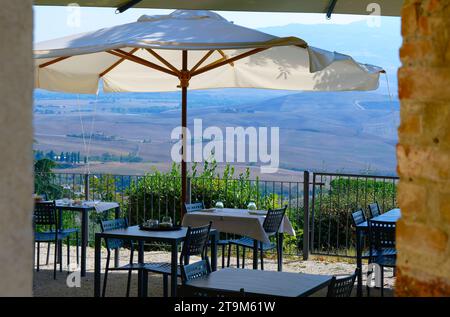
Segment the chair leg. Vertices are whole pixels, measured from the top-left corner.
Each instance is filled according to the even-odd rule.
[[[103,284],[102,297],[105,297],[106,292],[107,280],[109,270],[110,258],[110,252],[108,249],[107,256],[105,271],[104,281]]]
[[[37,242],[37,270],[36,268],[37,272],[39,272],[40,268],[40,242]]]
[[[143,283],[142,288],[143,286],[142,295],[144,297],[148,297],[148,271],[146,270],[142,270],[143,278]],[[131,270],[130,271],[131,273]],[[127,296],[128,298],[128,295]]]
[[[77,265],[81,264],[79,262],[79,236],[78,231],[76,231],[76,232],[76,255]]]
[[[263,248],[263,244],[261,241],[260,245],[261,251],[260,249],[261,265],[261,270],[264,270],[264,257]]]
[[[59,253],[58,251],[59,262],[60,272],[64,271],[62,269],[62,240],[60,240],[57,245],[58,245],[58,249]]]
[[[57,263],[57,258],[58,242],[56,239],[54,243],[55,244],[54,261],[54,280],[56,280]]]
[[[231,249],[231,243],[228,244],[228,248],[227,263],[227,267],[230,267],[230,263]]]
[[[222,245],[222,268],[226,267],[225,266],[225,245]]]
[[[48,242],[47,247],[46,263],[47,266],[49,263],[50,247],[50,242]]]
[[[163,295],[164,297],[168,297],[168,274],[163,274]],[[175,277],[170,277],[173,278]]]
[[[246,253],[246,249],[247,248],[243,247],[243,251],[242,264],[242,268],[245,269],[245,263]]]
[[[71,238],[67,237],[67,262],[68,272],[70,268],[70,239]]]
[[[131,268],[128,272],[127,284],[126,297],[129,297],[131,280],[132,272]],[[130,259],[130,260],[129,264],[132,265],[133,263],[133,257],[134,251],[132,242],[131,241]],[[143,271],[144,276],[144,280],[148,278],[147,275],[146,271]],[[145,289],[147,288],[145,284],[144,290]]]

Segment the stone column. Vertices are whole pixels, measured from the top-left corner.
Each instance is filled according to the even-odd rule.
[[[33,25],[32,0],[3,0],[0,6],[0,37],[1,41],[0,50],[0,296],[32,296],[32,277],[33,273],[32,258],[33,254],[32,217],[33,204],[32,199],[33,188],[32,157],[33,130],[32,123],[33,62],[32,57],[32,43]]]
[[[450,228],[450,0],[405,0],[402,12],[402,26],[403,44],[400,52],[402,65],[398,73],[399,81],[399,96],[401,100],[401,123],[399,129],[399,143],[397,149],[399,180],[398,201],[402,211],[402,219],[398,222],[397,233],[398,259],[398,275],[396,289],[396,296],[450,296],[450,246],[449,242]]]

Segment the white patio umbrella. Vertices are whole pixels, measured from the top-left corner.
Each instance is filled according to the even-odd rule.
[[[194,89],[225,88],[232,87],[319,91],[372,90],[377,88],[381,68],[356,62],[349,56],[312,47],[301,39],[294,37],[276,37],[259,31],[236,25],[215,13],[208,11],[177,10],[168,15],[143,16],[136,22],[98,30],[39,43],[35,45],[34,56],[36,64],[35,81],[36,88],[62,92],[96,94],[99,89],[99,81],[102,80],[104,92],[151,92],[172,91],[182,88],[182,128],[187,127],[187,88]],[[182,202],[186,202],[186,138],[183,137],[182,182]]]

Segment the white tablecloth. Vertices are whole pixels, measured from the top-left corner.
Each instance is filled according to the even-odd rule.
[[[90,207],[94,207],[96,212],[98,213],[102,213],[102,212],[117,208],[120,205],[116,202],[112,202],[94,201],[83,201],[81,206],[80,205],[73,205],[73,201],[71,199],[68,204],[66,202],[66,205],[62,199],[56,201],[57,207],[58,205],[63,206],[70,206],[77,207],[85,206]]]
[[[263,224],[265,217],[264,215],[258,215],[250,214],[248,210],[242,209],[233,209],[226,208],[222,209],[214,209],[214,211],[204,211],[192,212],[185,214],[182,223],[183,226],[199,226],[206,225],[212,220],[212,228],[213,228],[221,232],[231,233],[249,237],[268,244],[270,241],[268,236],[263,228]],[[279,232],[295,236],[295,232],[286,214],[280,226]]]

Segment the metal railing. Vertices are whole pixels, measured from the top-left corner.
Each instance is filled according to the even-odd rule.
[[[295,181],[281,181],[240,178],[214,178],[196,177],[188,179],[188,198],[192,201],[203,201],[207,207],[214,206],[217,201],[222,201],[226,207],[237,208],[245,208],[251,200],[261,209],[276,208],[287,204],[287,214],[297,233],[297,237],[286,236],[284,248],[288,254],[302,254],[306,260],[309,253],[325,255],[354,256],[354,234],[351,219],[351,213],[359,208],[365,209],[369,203],[377,201],[383,212],[396,207],[396,193],[397,177],[331,173],[312,173],[305,171],[302,179]],[[171,216],[176,222],[180,221],[180,202],[181,182],[179,177],[161,174],[157,175],[123,175],[58,173],[53,177],[53,183],[62,187],[62,196],[71,198],[94,199],[119,202],[121,208],[122,216],[127,217],[130,224],[135,225],[147,219],[156,218],[160,219],[164,216]],[[96,224],[103,215],[91,213],[90,239],[98,228]],[[73,216],[69,221],[72,225],[78,222]]]
[[[359,209],[367,210],[368,203],[377,202],[382,212],[384,212],[397,207],[396,193],[397,187],[398,177],[392,176],[381,176],[358,174],[320,173],[313,173],[312,178],[312,184],[310,215],[310,236],[309,249],[313,254],[346,256],[355,257],[355,229],[352,225],[351,213]]]

